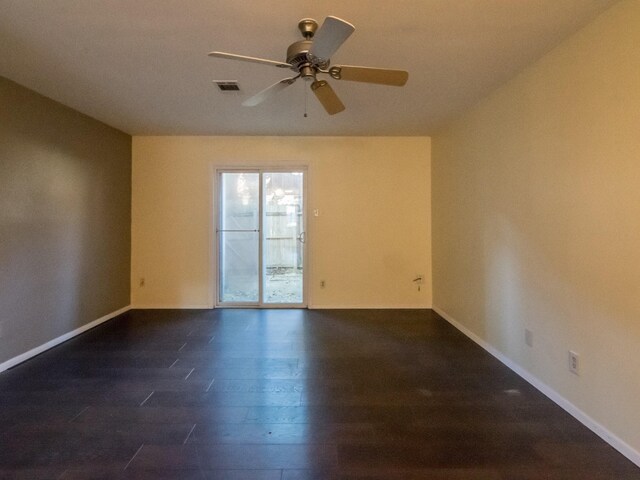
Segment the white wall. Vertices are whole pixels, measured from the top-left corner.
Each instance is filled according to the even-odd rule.
[[[309,302],[311,307],[404,307],[427,308],[431,306],[430,197],[430,139],[423,137],[133,137],[132,243],[132,306],[137,307],[206,307],[212,305],[216,287],[212,261],[212,202],[214,195],[212,178],[216,167],[243,166],[308,166],[308,194]],[[412,281],[417,273],[426,274],[426,282],[419,291]],[[312,216],[313,209],[320,209],[320,217]],[[319,287],[320,279],[327,281],[324,290]],[[145,277],[145,286],[138,286],[141,277]]]
[[[640,1],[629,0],[619,3],[433,138],[433,205],[434,305],[519,367],[527,371],[621,440],[617,444],[640,459],[640,416],[638,409],[640,390]],[[580,354],[580,377],[568,372],[568,352],[571,348]],[[534,333],[533,349],[524,345],[525,327]]]

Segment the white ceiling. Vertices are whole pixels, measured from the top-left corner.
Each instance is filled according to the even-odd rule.
[[[439,125],[466,109],[617,1],[613,0],[331,0],[228,1],[203,0],[0,0],[0,74],[51,98],[131,134],[136,135],[430,135]],[[403,69],[410,71],[409,83],[403,88],[348,82],[330,81],[348,109],[330,118],[308,91],[308,118],[304,118],[305,84],[302,80],[258,107],[241,107],[242,100],[286,76],[288,72],[269,66],[206,57],[209,51],[217,50],[284,61],[287,46],[301,38],[296,25],[301,18],[312,17],[320,22],[329,14],[352,22],[357,29],[332,59],[332,63]],[[212,83],[212,79],[240,80],[241,94],[222,94]]]

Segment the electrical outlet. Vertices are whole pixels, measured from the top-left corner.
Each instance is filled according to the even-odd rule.
[[[527,329],[525,329],[525,333],[524,336],[526,345],[530,347],[533,347],[533,333],[531,330]]]
[[[569,371],[574,374],[576,375],[580,375],[579,355],[575,352],[573,351],[569,351],[568,353],[569,365]]]
[[[325,288],[326,284],[324,280],[321,280],[320,283],[320,288]]]

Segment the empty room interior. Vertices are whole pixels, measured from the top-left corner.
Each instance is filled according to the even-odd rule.
[[[410,0],[399,2],[274,2],[166,1],[0,0],[0,479],[413,480],[640,479],[640,0]]]

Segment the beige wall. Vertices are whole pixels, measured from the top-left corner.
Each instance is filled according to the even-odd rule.
[[[640,235],[640,1],[630,0],[621,2],[433,138],[433,206],[434,304],[518,365],[527,370],[639,452],[640,443]],[[580,354],[581,376],[569,374],[567,356],[570,348]],[[524,328],[534,332],[534,348],[525,347]]]
[[[217,166],[308,166],[308,190],[309,305],[315,307],[431,307],[430,260],[430,143],[429,138],[318,137],[133,137],[132,304],[136,306],[161,307],[165,306],[206,307],[214,302],[215,275],[211,266],[213,238],[211,232],[213,188],[212,177]],[[417,273],[426,274],[427,280],[420,292],[412,282]],[[326,288],[320,290],[319,281],[326,280]],[[313,209],[319,209],[320,217],[312,216]],[[139,287],[140,278],[145,278],[145,286]]]
[[[131,187],[131,137],[5,79],[0,76],[0,307],[0,365],[16,357],[128,305],[130,300],[130,209]]]

